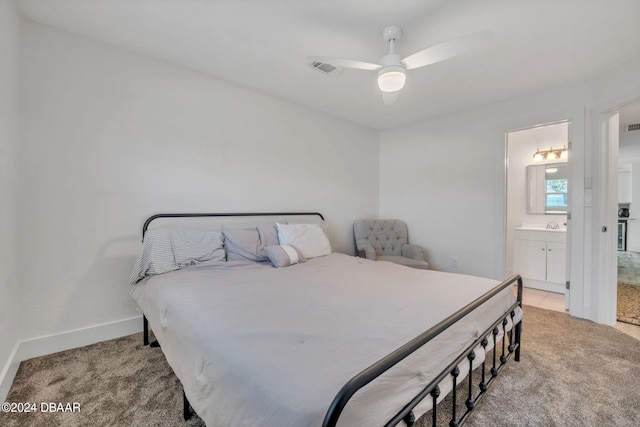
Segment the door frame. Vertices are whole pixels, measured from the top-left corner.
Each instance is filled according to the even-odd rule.
[[[595,259],[599,260],[599,269],[593,272],[596,279],[594,293],[597,304],[594,320],[600,323],[611,325],[616,324],[617,294],[617,232],[618,182],[619,136],[619,108],[612,112],[600,113],[597,121],[599,129],[599,200],[597,213],[600,221],[596,223],[599,230],[596,230],[600,244],[594,245]]]
[[[598,222],[595,223],[600,230],[599,236],[594,239],[593,252],[594,259],[599,261],[594,264],[593,277],[597,280],[593,287],[594,300],[598,302],[593,320],[597,322],[612,325],[616,324],[617,296],[617,232],[619,142],[619,112],[627,107],[640,103],[640,95],[635,95],[622,100],[618,100],[616,104],[596,108],[594,114],[594,134],[598,135],[597,151],[599,155],[599,161],[595,163],[598,168],[599,188],[599,199]],[[613,232],[602,232],[602,227],[606,227]]]
[[[573,254],[572,248],[584,247],[572,243],[573,239],[582,233],[572,233],[573,226],[577,225],[581,227],[583,223],[582,211],[573,208],[581,205],[583,199],[579,189],[584,176],[584,168],[579,166],[584,164],[584,135],[574,135],[574,131],[576,119],[584,120],[584,110],[579,113],[569,114],[562,119],[537,123],[531,125],[512,128],[505,131],[505,157],[504,178],[505,182],[504,191],[504,219],[505,233],[504,238],[503,269],[507,274],[507,251],[509,247],[507,227],[509,218],[508,202],[509,188],[508,178],[509,174],[509,135],[514,132],[524,131],[564,123],[568,124],[567,137],[568,141],[567,146],[569,153],[567,165],[569,171],[570,183],[568,190],[567,231],[566,242],[566,267],[565,278],[566,282],[570,282],[574,268],[579,272],[582,268],[582,253]],[[577,291],[579,297],[571,306],[571,291],[568,287],[565,291],[565,307],[575,316],[582,317],[583,313],[582,298],[582,285]],[[575,145],[574,140],[576,136],[580,139],[581,143]],[[571,258],[578,254],[573,263]]]

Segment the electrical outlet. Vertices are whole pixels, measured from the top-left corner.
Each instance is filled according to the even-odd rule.
[[[459,261],[457,257],[452,257],[451,262],[451,267],[455,269],[459,268]]]

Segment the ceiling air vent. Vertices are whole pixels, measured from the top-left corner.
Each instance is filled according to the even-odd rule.
[[[315,61],[311,61],[313,62],[308,63],[308,65],[325,75],[329,76],[333,75],[337,73],[342,69],[340,68],[332,65],[328,63],[326,63]]]
[[[633,131],[637,131],[640,130],[640,123],[633,123],[635,124],[631,124],[627,125],[627,132]]]

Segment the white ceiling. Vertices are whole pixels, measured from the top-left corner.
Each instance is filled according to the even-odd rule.
[[[323,0],[14,0],[23,17],[132,51],[158,58],[375,129],[387,129],[448,113],[511,98],[545,88],[590,78],[604,72],[640,51],[640,0]],[[382,28],[398,24],[405,32],[395,47],[402,58],[428,46],[465,34],[488,29],[494,32],[494,40],[481,48],[441,63],[407,72],[407,82],[396,104],[385,107],[376,84],[376,72],[345,69],[335,76],[327,77],[304,64],[308,55],[340,57],[376,62],[387,53],[388,46],[381,36]]]
[[[640,103],[638,103],[627,107],[620,111],[619,121],[621,126],[626,127],[626,125],[631,124],[640,123]]]

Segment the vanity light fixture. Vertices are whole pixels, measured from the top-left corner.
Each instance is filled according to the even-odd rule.
[[[568,151],[565,145],[562,151],[561,150],[560,159],[566,160],[567,158],[568,160]]]
[[[533,157],[534,161],[540,161],[544,160],[544,156],[543,155],[538,148],[537,150]]]
[[[562,149],[555,149],[552,147],[548,150],[539,150],[538,148],[533,157],[534,161],[538,161],[557,160],[557,159],[566,160],[568,157],[568,151],[565,145]]]

